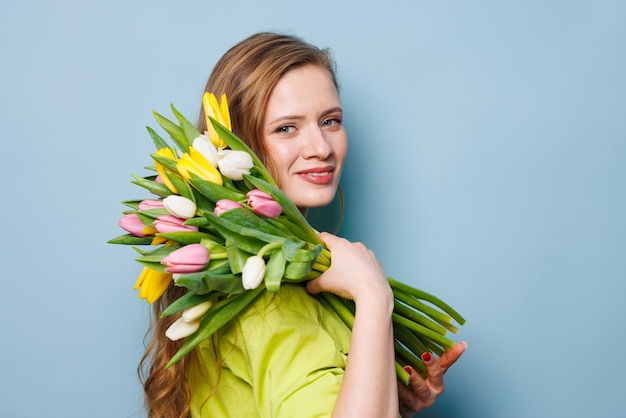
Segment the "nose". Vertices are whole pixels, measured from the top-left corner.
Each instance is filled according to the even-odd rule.
[[[309,129],[305,138],[305,143],[303,147],[302,154],[303,158],[308,159],[316,158],[322,160],[326,159],[333,153],[332,147],[329,141],[321,127],[316,126]]]

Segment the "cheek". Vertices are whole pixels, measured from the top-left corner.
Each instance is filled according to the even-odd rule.
[[[348,148],[348,144],[347,137],[344,133],[342,136],[337,142],[334,148],[335,157],[337,163],[341,163],[343,165],[344,162],[347,154]]]
[[[280,187],[282,187],[283,177],[287,175],[288,169],[290,164],[289,155],[285,150],[275,146],[274,147],[268,148],[266,153],[267,157],[266,165],[274,178]]]

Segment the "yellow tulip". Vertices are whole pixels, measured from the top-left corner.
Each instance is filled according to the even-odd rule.
[[[232,131],[231,123],[227,99],[225,93],[221,96],[220,104],[214,94],[205,92],[202,101],[206,119],[208,135],[213,144],[220,150],[227,146],[219,136],[213,127],[209,117],[211,117],[217,121],[229,130]]]
[[[163,295],[172,280],[171,274],[154,270],[147,267],[144,267],[134,287],[134,290],[140,288],[139,297],[146,300],[151,304]]]
[[[171,181],[168,176],[167,169],[161,164],[155,161],[155,167],[161,179],[168,189],[174,193],[178,194],[178,191]],[[156,153],[157,156],[168,158],[172,160],[176,160],[174,153],[170,148],[160,148]]]
[[[178,160],[176,167],[181,176],[188,180],[194,175],[208,181],[221,185],[223,184],[222,178],[219,172],[202,154],[192,147],[189,148],[189,153],[184,153],[182,157]]]

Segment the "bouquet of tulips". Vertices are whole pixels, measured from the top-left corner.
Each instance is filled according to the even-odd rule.
[[[109,243],[133,245],[139,256],[135,259],[145,267],[135,285],[140,297],[152,303],[160,298],[172,281],[188,291],[166,308],[163,315],[182,314],[167,331],[166,336],[173,340],[187,338],[168,365],[174,364],[247,307],[263,291],[278,292],[282,282],[300,282],[316,278],[330,266],[332,255],[299,210],[278,187],[267,169],[249,147],[232,133],[226,96],[222,96],[219,103],[214,95],[206,93],[202,99],[209,129],[203,134],[172,106],[177,123],[154,112],[155,118],[173,142],[173,147],[153,129],[147,128],[157,150],[152,156],[151,176],[134,176],[133,183],[149,191],[153,198],[122,202],[131,209],[124,212],[118,224],[129,233],[113,239]],[[463,326],[465,320],[453,308],[434,296],[389,278],[395,299],[393,318],[397,374],[407,384],[409,377],[399,364],[409,364],[424,375],[425,369],[419,355],[428,350],[440,356],[454,344],[445,334],[458,331],[452,320]],[[316,295],[324,306],[352,327],[355,308],[353,302],[328,293]]]

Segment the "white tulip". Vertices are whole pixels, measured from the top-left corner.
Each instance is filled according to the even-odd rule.
[[[175,341],[186,337],[192,334],[198,330],[200,324],[199,320],[188,322],[184,321],[182,317],[181,317],[172,324],[167,330],[165,334],[170,340]]]
[[[207,136],[201,135],[192,140],[192,147],[198,151],[212,166],[216,167],[217,165],[218,155],[217,157],[218,152],[216,147]]]
[[[166,210],[171,214],[179,218],[185,219],[189,219],[194,217],[196,213],[196,204],[191,200],[182,196],[176,195],[171,195],[163,198],[163,203]]]
[[[254,165],[252,158],[248,152],[236,150],[222,150],[218,152],[218,166],[221,173],[226,177],[232,180],[243,180],[243,174],[249,174],[251,169]]]
[[[257,288],[264,279],[265,271],[266,267],[265,262],[262,257],[256,256],[250,256],[247,260],[243,268],[242,273],[242,283],[244,288],[249,290]]]
[[[183,310],[182,315],[182,319],[186,322],[191,322],[199,319],[209,310],[213,303],[212,301],[206,301],[195,306],[187,309]]]

